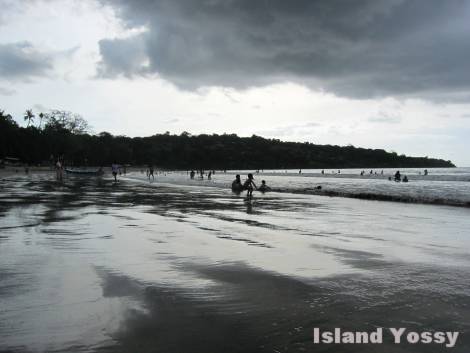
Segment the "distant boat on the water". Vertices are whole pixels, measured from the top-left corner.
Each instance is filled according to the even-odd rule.
[[[65,168],[66,173],[72,174],[85,175],[101,175],[104,173],[101,167],[99,168],[91,169],[71,168]]]

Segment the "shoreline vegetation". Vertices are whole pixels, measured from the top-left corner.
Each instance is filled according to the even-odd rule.
[[[155,165],[160,168],[183,169],[231,169],[352,168],[367,166],[371,168],[407,168],[456,167],[451,161],[425,157],[411,157],[379,149],[368,149],[351,146],[321,145],[308,142],[285,142],[278,139],[268,139],[254,135],[250,137],[239,137],[235,134],[209,134],[193,135],[185,131],[179,135],[173,135],[168,132],[145,137],[115,136],[107,132],[91,134],[88,122],[79,115],[64,111],[56,110],[36,115],[30,110],[25,111],[24,120],[28,123],[27,127],[20,127],[12,116],[0,109],[0,159],[14,158],[31,165],[46,165],[61,155],[68,166],[108,166],[115,161],[121,164],[138,165]]]

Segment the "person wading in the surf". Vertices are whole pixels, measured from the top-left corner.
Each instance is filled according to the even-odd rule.
[[[247,197],[250,198],[252,197],[252,193],[254,189],[257,189],[257,187],[253,180],[254,180],[253,174],[249,173],[248,176],[247,180],[245,181],[243,186],[244,190],[247,190]]]

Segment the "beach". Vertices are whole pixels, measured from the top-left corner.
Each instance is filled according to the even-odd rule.
[[[255,192],[252,201],[231,192],[228,187],[236,171],[216,173],[211,180],[190,180],[186,172],[160,172],[152,183],[138,170],[133,170],[114,183],[108,172],[103,178],[69,176],[59,183],[52,172],[1,174],[0,182],[0,352],[389,352],[437,352],[447,348],[438,344],[396,344],[387,336],[382,344],[314,344],[313,328],[373,331],[380,327],[404,327],[413,331],[459,331],[460,335],[452,352],[468,352],[470,348],[470,228],[466,174],[425,177],[411,173],[409,185],[391,182],[384,177],[362,179],[355,177],[320,175],[317,170],[297,175],[292,171],[267,171],[255,176],[255,183],[265,178],[274,191],[266,193]],[[362,199],[353,195],[389,195],[406,202],[391,202],[376,198]],[[321,193],[313,188],[322,185]]]

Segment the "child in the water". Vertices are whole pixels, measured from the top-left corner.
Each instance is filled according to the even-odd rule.
[[[253,180],[254,180],[253,174],[249,173],[248,176],[247,180],[245,181],[243,186],[246,191],[247,189],[247,197],[250,198],[252,197],[253,188],[257,189],[257,187]]]
[[[262,180],[261,185],[258,189],[259,191],[264,192],[270,191],[271,189],[270,187],[266,185],[266,181],[264,180]]]

